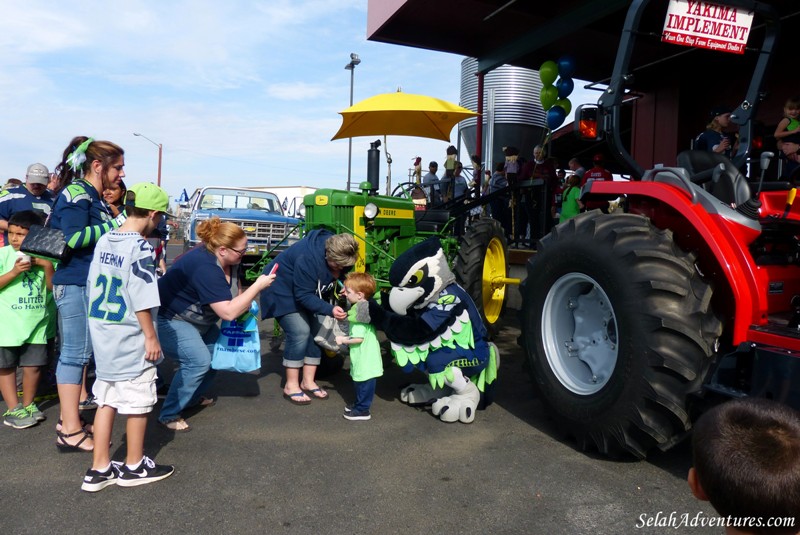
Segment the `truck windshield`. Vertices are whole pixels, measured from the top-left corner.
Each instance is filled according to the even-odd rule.
[[[256,209],[272,212],[283,213],[277,196],[271,193],[266,192],[239,190],[215,189],[211,188],[204,191],[199,205],[201,209]]]

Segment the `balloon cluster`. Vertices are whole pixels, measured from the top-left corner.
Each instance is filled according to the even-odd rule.
[[[552,61],[545,61],[541,66],[539,72],[542,88],[540,94],[540,100],[542,107],[546,112],[546,122],[549,129],[555,130],[562,124],[571,110],[571,102],[567,97],[571,94],[574,88],[572,77],[575,71],[575,66],[573,58],[566,56],[560,58],[558,62]]]

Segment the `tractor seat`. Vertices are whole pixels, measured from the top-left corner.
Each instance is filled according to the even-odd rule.
[[[708,175],[707,179],[699,183],[715,197],[727,204],[738,206],[745,203],[751,196],[751,191],[747,180],[728,158],[722,155],[710,152],[698,150],[687,150],[678,154],[677,159],[678,166],[687,169],[693,180],[698,175],[704,172]],[[714,169],[721,164],[725,167],[720,173]]]
[[[430,209],[426,210],[417,210],[414,212],[416,223],[417,231],[439,232],[446,226],[450,219],[450,213],[448,210],[434,209]]]

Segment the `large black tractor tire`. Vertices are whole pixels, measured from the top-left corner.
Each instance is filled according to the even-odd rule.
[[[687,405],[690,394],[700,389],[713,358],[723,325],[711,308],[712,287],[695,269],[695,257],[675,246],[671,231],[656,229],[646,218],[631,214],[603,214],[595,210],[567,221],[542,239],[538,253],[528,261],[528,276],[522,286],[521,342],[526,351],[535,388],[547,412],[559,428],[576,439],[582,449],[594,448],[611,457],[632,456],[643,459],[652,447],[670,447],[692,427]]]
[[[458,283],[467,291],[474,301],[490,334],[495,334],[499,319],[506,306],[508,289],[505,280],[508,276],[508,248],[502,227],[497,220],[490,218],[481,218],[471,223],[464,234],[453,268]]]

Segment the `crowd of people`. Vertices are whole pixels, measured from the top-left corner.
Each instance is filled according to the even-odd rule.
[[[535,248],[536,240],[548,232],[553,226],[570,218],[587,209],[599,208],[607,210],[608,202],[584,204],[580,199],[581,188],[590,180],[612,180],[612,175],[604,166],[603,156],[597,153],[592,159],[593,167],[587,171],[582,165],[578,158],[572,158],[567,165],[569,172],[552,157],[548,157],[542,145],[537,145],[533,150],[530,160],[519,154],[519,150],[514,147],[504,147],[505,160],[496,163],[491,171],[487,170],[485,176],[481,177],[480,162],[472,162],[476,169],[471,181],[463,176],[463,166],[459,160],[454,162],[452,172],[447,169],[441,178],[438,174],[439,164],[435,160],[429,163],[428,172],[420,179],[428,200],[428,207],[451,206],[450,201],[463,199],[468,201],[477,196],[487,196],[486,208],[475,210],[499,221],[510,245]],[[563,206],[563,197],[565,190],[570,193],[567,207]],[[456,228],[463,226],[456,223]]]
[[[165,191],[148,181],[124,186],[124,150],[114,143],[78,136],[69,143],[57,168],[56,194],[48,194],[49,174],[42,164],[30,165],[25,185],[14,186],[0,200],[6,246],[0,248],[0,320],[6,327],[0,331],[0,394],[7,406],[3,424],[21,430],[46,420],[34,400],[42,372],[54,354],[53,341],[57,332],[61,344],[56,369],[60,413],[55,432],[58,449],[93,453],[80,488],[93,493],[113,485],[131,487],[163,480],[174,473],[174,466],[158,464],[144,453],[147,417],[157,406],[158,367],[166,356],[176,368],[157,421],[174,433],[191,430],[182,413],[191,406],[213,406],[211,359],[221,320],[234,320],[249,310],[252,301],[260,297],[263,318],[275,317],[286,334],[283,360],[286,376],[283,397],[296,406],[329,399],[329,395],[315,380],[321,350],[314,341],[320,316],[348,322],[348,333],[336,337],[336,344],[349,346],[354,403],[346,405],[342,416],[349,421],[368,421],[378,379],[384,370],[375,329],[358,311],[376,291],[376,282],[370,274],[352,271],[358,259],[359,245],[353,235],[315,230],[277,256],[248,288],[241,287],[236,268],[247,248],[247,236],[239,226],[213,217],[197,226],[202,244],[184,254],[160,278],[156,270],[157,254],[147,240],[167,218],[169,200]],[[690,489],[700,500],[709,500],[723,518],[800,518],[800,419],[795,411],[772,401],[744,399],[723,404],[700,417],[693,435],[693,466],[688,477]],[[533,163],[523,163],[514,179],[531,176],[552,185],[551,224],[573,217],[582,207],[578,192],[587,179],[606,180],[601,160],[585,173],[577,160],[569,161],[570,176],[545,159],[541,147],[535,148]],[[36,224],[61,229],[74,254],[60,263],[26,254],[21,244]],[[514,201],[504,163],[498,163],[487,185],[499,218]],[[92,388],[97,413],[91,425],[80,417],[87,364],[93,356],[96,376]],[[125,460],[112,460],[109,448],[116,414],[126,415]],[[22,397],[17,394],[16,369],[22,368]],[[330,293],[343,295],[349,307],[331,300]],[[452,180],[459,177],[461,166],[455,161]],[[795,528],[775,532],[796,533]]]
[[[170,337],[157,331],[159,306],[170,303],[161,289],[156,266],[160,261],[148,239],[160,245],[166,239],[158,229],[166,229],[169,195],[153,183],[141,182],[125,188],[124,150],[114,143],[78,135],[66,146],[52,174],[41,162],[28,166],[24,184],[12,182],[0,192],[0,227],[3,231],[3,243],[0,249],[0,321],[9,328],[0,329],[0,392],[7,406],[2,423],[14,429],[27,429],[47,419],[34,401],[46,369],[54,370],[60,412],[55,429],[58,450],[94,452],[92,467],[86,472],[82,489],[95,492],[109,485],[132,486],[160,480],[172,474],[172,466],[158,465],[143,453],[146,416],[156,406],[156,363],[162,359],[161,341]],[[61,235],[70,248],[70,255],[59,259],[25,253],[24,240],[39,226]],[[115,413],[127,415],[127,456],[125,462],[111,462],[108,448]],[[90,394],[87,390],[87,373],[92,358],[95,379]],[[91,425],[81,417],[82,410],[98,410]],[[169,345],[166,354],[179,362],[176,348]],[[214,244],[218,228],[209,228],[209,243]]]
[[[476,172],[471,181],[462,176],[463,166],[454,157],[453,147],[448,147],[444,174],[439,176],[439,163],[432,160],[421,182],[428,201],[428,207],[447,206],[449,201],[462,197],[488,196],[486,208],[480,212],[501,222],[509,245],[534,248],[537,239],[548,233],[554,225],[565,221],[581,212],[596,209],[608,212],[608,201],[581,200],[582,189],[590,181],[613,181],[613,175],[606,167],[603,155],[598,153],[591,157],[592,166],[586,169],[578,157],[570,158],[565,169],[555,158],[546,156],[546,146],[536,145],[529,160],[515,147],[503,147],[504,161],[497,162],[482,177],[480,160],[473,162]],[[800,96],[793,96],[786,100],[783,117],[778,121],[773,137],[779,151],[779,177],[795,182],[800,181],[797,175],[800,168]],[[721,105],[711,109],[704,129],[692,142],[692,149],[714,153],[731,158],[739,148],[736,128],[731,119],[732,108]],[[570,193],[566,206],[564,192]]]
[[[160,375],[172,376],[156,421],[166,429],[179,433],[191,430],[183,414],[189,407],[215,405],[211,389],[216,375],[210,364],[220,332],[220,320],[233,321],[250,311],[252,301],[261,298],[264,314],[276,318],[286,334],[284,397],[293,404],[304,405],[328,399],[328,393],[314,380],[321,352],[313,340],[319,316],[330,316],[340,321],[349,318],[346,309],[323,297],[331,290],[340,291],[351,303],[364,302],[375,293],[376,283],[368,274],[348,273],[357,261],[359,247],[353,235],[313,231],[280,255],[280,278],[271,267],[247,287],[242,286],[237,269],[247,248],[247,237],[239,225],[213,218],[201,222],[196,230],[202,244],[181,255],[163,274],[156,267],[159,257],[147,238],[156,235],[167,218],[169,196],[159,187],[146,181],[126,186],[124,150],[114,143],[81,136],[69,141],[52,179],[44,164],[31,165],[24,185],[13,185],[0,196],[7,245],[0,248],[0,320],[13,327],[0,331],[0,394],[7,406],[2,423],[14,429],[27,429],[47,419],[35,402],[43,370],[54,366],[59,407],[54,443],[59,450],[93,453],[92,465],[85,473],[81,489],[94,493],[111,485],[134,486],[161,480],[175,472],[173,466],[158,464],[144,453],[147,416],[156,409]],[[352,316],[349,335],[338,342],[350,346],[356,402],[342,414],[347,420],[368,420],[377,377],[382,374],[382,362],[374,328]],[[61,232],[72,253],[67,258],[51,259],[25,254],[23,242],[35,224]],[[116,413],[126,416],[126,458],[112,461],[109,446]],[[85,410],[97,410],[91,424],[81,417]],[[87,393],[87,370],[92,363],[94,379]],[[166,356],[171,368],[158,372]],[[457,178],[460,165],[453,165],[453,176]]]

